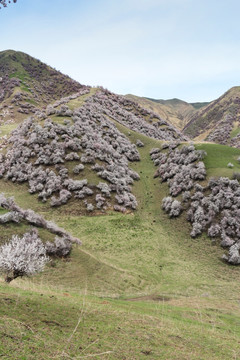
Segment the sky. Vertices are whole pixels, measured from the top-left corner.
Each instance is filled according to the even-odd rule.
[[[0,51],[9,49],[21,51],[37,58],[83,84],[94,86],[100,85],[119,94],[133,94],[158,99],[179,98],[188,102],[209,101],[217,98],[233,86],[240,86],[240,28],[239,24],[240,0],[70,0],[18,0],[16,4],[11,4],[6,8],[0,10],[0,30],[1,34]]]

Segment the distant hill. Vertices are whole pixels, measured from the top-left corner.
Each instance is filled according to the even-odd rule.
[[[0,123],[10,121],[17,121],[23,119],[27,115],[32,114],[38,109],[64,96],[66,96],[76,92],[84,88],[81,84],[38,60],[24,53],[11,50],[0,52]]]
[[[127,98],[135,101],[141,106],[154,112],[159,115],[162,119],[166,120],[179,129],[190,138],[200,141],[206,141],[238,147],[240,147],[240,87],[233,87],[217,99],[211,102],[202,102],[188,103],[179,99],[175,98],[167,100],[138,97],[134,95],[126,95]]]
[[[233,87],[216,100],[192,114],[184,128],[184,133],[192,138],[196,138],[199,140],[206,140],[222,144],[227,144],[233,146],[240,146],[240,139],[238,135],[240,132],[239,122],[240,118],[240,87]]]
[[[159,116],[168,121],[179,129],[181,130],[186,125],[190,118],[196,111],[196,110],[201,108],[207,105],[209,103],[200,103],[202,102],[194,103],[188,103],[177,98],[166,100],[158,99],[160,100],[150,98],[140,97],[130,94],[125,96],[130,99],[135,101],[142,106],[158,114]]]

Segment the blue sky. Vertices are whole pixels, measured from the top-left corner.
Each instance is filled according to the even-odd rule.
[[[23,51],[43,61],[84,84],[91,85],[101,85],[119,94],[132,93],[141,96],[166,99],[175,97],[188,101],[210,101],[221,95],[231,87],[240,85],[240,33],[239,24],[240,4],[239,0],[88,0],[20,0],[0,11],[0,28],[1,34],[0,51],[10,49]]]

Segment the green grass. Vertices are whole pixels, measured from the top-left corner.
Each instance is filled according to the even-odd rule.
[[[68,107],[72,110],[76,108],[78,108],[82,106],[87,98],[95,94],[98,89],[99,88],[91,88],[89,93],[81,96],[75,99],[69,101],[67,105],[68,105]]]
[[[223,176],[232,177],[233,172],[240,171],[240,165],[237,159],[240,155],[240,149],[230,147],[225,145],[213,144],[204,143],[202,144],[196,144],[197,149],[206,151],[208,155],[204,160],[207,171],[208,176]],[[229,162],[233,164],[234,166],[232,169],[227,167]]]
[[[14,123],[10,123],[12,124],[2,125],[0,127],[0,136],[3,136],[8,135],[14,130],[17,128],[18,124]]]
[[[17,280],[14,288],[1,284],[0,305],[0,333],[1,339],[0,352],[2,359],[82,359],[87,358],[115,360],[126,359],[169,359],[173,360],[186,359],[190,360],[207,359],[235,359],[239,357],[240,316],[238,306],[232,302],[231,315],[227,309],[222,309],[222,304],[209,299],[207,305],[205,299],[195,299],[194,304],[182,298],[178,300],[172,299],[168,301],[161,299],[157,301],[132,301],[95,297],[87,295],[74,295],[67,292],[48,290],[42,286],[35,288],[29,283]],[[29,289],[22,289],[28,285]]]
[[[36,101],[32,99],[25,99],[26,102],[32,104],[33,105],[37,105]]]
[[[27,73],[23,71],[19,71],[15,72],[9,75],[11,76],[8,77],[13,78],[17,78],[22,81],[25,81],[27,77]]]

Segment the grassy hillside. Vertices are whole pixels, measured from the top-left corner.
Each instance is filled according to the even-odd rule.
[[[0,282],[1,320],[1,355],[3,359],[44,359],[48,358],[65,359],[71,358],[134,359],[220,359],[235,359],[239,357],[239,327],[240,319],[239,296],[239,268],[228,266],[219,259],[223,251],[205,236],[192,240],[189,235],[189,224],[185,221],[184,216],[171,221],[161,209],[161,199],[166,195],[166,185],[153,178],[155,169],[149,156],[150,149],[159,146],[160,142],[131,131],[122,125],[118,125],[119,130],[123,131],[133,143],[139,138],[145,143],[145,147],[140,149],[142,161],[131,166],[141,174],[141,180],[135,184],[133,190],[139,201],[138,210],[127,215],[116,213],[110,213],[106,216],[79,217],[72,214],[65,214],[61,209],[49,209],[45,204],[41,204],[32,196],[27,194],[25,185],[16,186],[0,182],[1,190],[13,195],[21,206],[33,208],[43,214],[48,220],[52,219],[83,241],[83,246],[74,248],[70,261],[56,260],[41,274],[32,279],[19,279],[7,286]],[[230,176],[234,169],[228,169],[226,165],[231,161],[238,168],[235,158],[240,155],[240,150],[209,144],[198,144],[197,148],[206,150],[209,154],[205,161],[209,174],[214,176],[225,172]],[[10,235],[14,229],[6,225],[4,230]],[[224,157],[216,156],[221,153]]]
[[[99,359],[167,359],[236,359],[239,355],[238,343],[239,339],[239,309],[237,304],[232,303],[230,308],[223,309],[224,303],[205,298],[179,299],[169,299],[160,298],[156,301],[147,300],[133,301],[87,296],[74,296],[70,293],[58,292],[43,288],[22,290],[20,282],[17,287],[9,289],[2,285],[0,294],[1,308],[1,341],[0,350],[2,359],[83,359],[88,358]],[[14,310],[13,315],[8,314],[10,310]],[[230,311],[236,315],[231,316]]]

